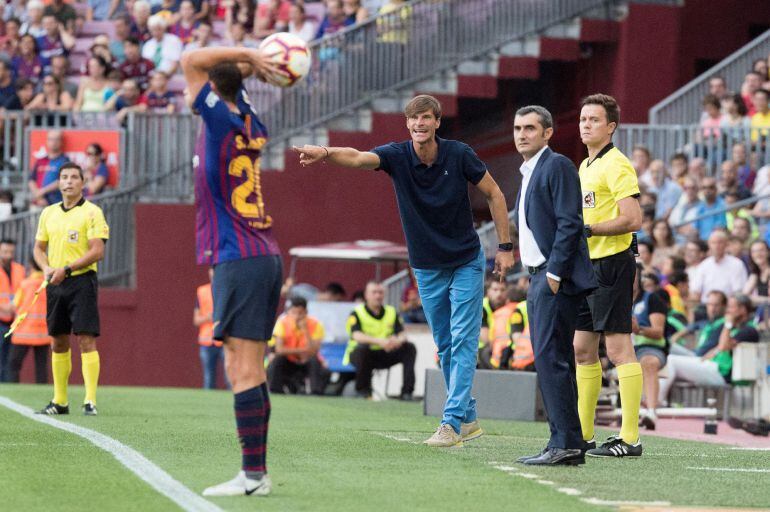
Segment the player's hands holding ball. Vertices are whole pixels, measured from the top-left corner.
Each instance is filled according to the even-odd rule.
[[[313,164],[323,160],[329,155],[328,149],[324,146],[308,145],[306,144],[301,147],[293,146],[292,151],[299,154],[301,166],[305,166]]]

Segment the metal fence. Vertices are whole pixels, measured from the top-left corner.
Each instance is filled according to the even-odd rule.
[[[652,107],[649,113],[649,123],[657,124],[688,123],[698,121],[702,111],[702,100],[708,92],[708,79],[714,76],[720,76],[724,78],[729,89],[738,92],[745,76],[751,69],[753,61],[760,58],[767,59],[770,54],[770,29],[723,60],[718,64],[699,76]]]
[[[646,146],[650,150],[652,157],[667,160],[674,154],[680,152],[687,154],[691,158],[702,157],[711,173],[715,173],[722,162],[732,158],[732,148],[735,143],[744,143],[749,161],[754,163],[757,168],[770,163],[770,140],[767,129],[761,130],[745,126],[736,128],[704,128],[698,125],[643,125],[627,124],[620,127],[614,137],[614,143],[623,152],[630,157],[633,147],[638,144]]]

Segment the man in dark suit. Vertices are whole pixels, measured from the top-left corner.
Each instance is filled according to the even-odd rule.
[[[530,465],[576,465],[585,463],[584,446],[578,413],[573,340],[579,307],[585,295],[597,286],[583,231],[581,192],[578,171],[570,160],[547,147],[553,132],[552,116],[544,107],[528,106],[517,110],[514,122],[514,138],[517,150],[525,158],[521,170],[523,178],[516,204],[514,220],[517,224],[522,265],[531,273],[527,302],[538,382],[548,417],[551,435],[548,445],[540,454],[519,458],[518,462]]]

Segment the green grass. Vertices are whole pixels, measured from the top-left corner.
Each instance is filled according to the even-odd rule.
[[[456,450],[434,450],[418,444],[436,427],[436,419],[422,416],[421,405],[391,401],[378,403],[344,399],[274,396],[268,462],[274,493],[268,498],[229,498],[211,499],[225,510],[295,511],[506,510],[601,510],[555,490],[560,487],[578,488],[583,496],[617,500],[668,501],[677,506],[766,507],[770,501],[770,473],[715,473],[685,469],[693,467],[767,468],[767,452],[733,451],[721,446],[648,437],[644,439],[645,456],[638,460],[589,460],[585,467],[520,469],[555,483],[551,487],[494,468],[490,461],[512,466],[516,457],[537,451],[545,444],[547,427],[540,423],[482,421],[487,435]],[[234,476],[240,461],[234,430],[231,395],[226,392],[178,389],[104,387],[100,389],[98,418],[73,414],[61,419],[97,430],[136,449],[195,492]],[[174,510],[174,505],[102,451],[79,437],[33,421],[0,406],[0,472],[2,476],[2,510],[126,510],[159,511]],[[37,409],[50,400],[51,387],[2,385],[0,395]],[[82,399],[82,389],[73,388],[70,399],[74,405]],[[402,442],[384,437],[388,435],[415,442]]]

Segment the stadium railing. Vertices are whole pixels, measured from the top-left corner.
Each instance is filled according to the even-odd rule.
[[[652,107],[649,112],[649,120],[651,124],[666,124],[695,122],[700,118],[703,97],[708,93],[708,80],[713,76],[722,76],[730,88],[737,92],[747,72],[751,70],[753,61],[760,58],[766,59],[770,53],[770,30],[768,30],[727,57],[718,64],[694,79]]]
[[[589,13],[609,13],[613,8],[629,2],[614,0],[442,0],[414,0],[395,12],[376,16],[369,20],[313,42],[310,46],[314,56],[312,71],[306,79],[290,89],[278,89],[256,81],[249,86],[251,101],[271,131],[271,141],[275,144],[365,105],[375,98],[399,90],[453,68],[464,61],[483,56],[509,42],[541,33],[548,28]],[[679,5],[679,0],[647,0],[643,3]]]
[[[664,125],[626,124],[619,127],[613,139],[615,144],[621,151],[630,156],[634,145],[641,144],[648,148],[653,158],[657,158],[667,161],[674,153],[681,152],[692,158],[705,158],[708,170],[714,175],[722,161],[731,159],[732,144],[740,142],[745,144],[749,161],[756,158],[757,168],[770,163],[770,139],[767,135],[761,136],[756,128],[745,127],[731,128],[704,128],[697,124],[685,125]]]

